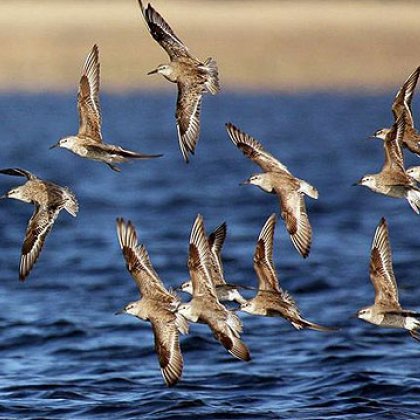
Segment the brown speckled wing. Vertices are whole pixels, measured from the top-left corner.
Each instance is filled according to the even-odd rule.
[[[285,222],[288,233],[293,244],[299,253],[305,258],[309,256],[312,240],[312,230],[307,213],[303,194],[298,192],[285,193],[276,189],[277,193],[280,197],[281,215]]]
[[[419,65],[408,78],[400,89],[397,93],[392,106],[392,110],[394,117],[395,121],[397,121],[400,115],[404,112],[406,113],[405,118],[406,124],[412,127],[414,126],[411,107],[412,99],[418,80],[420,73],[420,67]]]
[[[203,91],[202,86],[178,82],[178,95],[176,113],[176,119],[179,145],[185,161],[189,162],[189,155],[194,153],[198,141],[200,130],[200,119],[201,103]]]
[[[23,281],[28,276],[39,256],[45,241],[46,237],[51,229],[61,209],[57,208],[52,209],[36,206],[33,214],[28,224],[22,250],[19,272],[19,278]]]
[[[97,45],[94,45],[85,62],[82,72],[82,74],[79,85],[78,100],[78,108],[80,120],[79,131],[78,135],[82,137],[86,136],[98,142],[102,142],[101,127],[101,115],[99,99],[100,77],[99,51]]]
[[[191,57],[186,46],[182,42],[176,35],[169,25],[164,19],[149,3],[146,9],[144,7],[141,0],[138,0],[145,21],[150,33],[155,40],[166,51],[170,58],[174,61],[179,57]]]
[[[117,219],[117,234],[122,252],[126,262],[128,271],[129,271],[136,283],[142,296],[155,297],[160,294],[168,296],[169,294],[153,267],[146,249],[143,245],[139,245],[135,228],[130,221],[126,222],[122,219]]]
[[[231,123],[227,123],[226,126],[227,131],[232,141],[243,153],[246,156],[259,166],[266,172],[277,172],[282,171],[290,173],[287,167],[284,165],[272,155],[266,151],[264,149],[262,145],[259,141],[242,131]]]
[[[175,324],[175,315],[163,310],[149,317],[151,322],[155,337],[155,349],[158,356],[159,363],[161,367],[161,371],[166,384],[169,386],[175,385],[181,377],[183,369],[183,358],[180,347],[179,340],[179,332]]]
[[[392,264],[392,256],[386,220],[382,218],[375,232],[371,248],[370,271],[370,277],[375,290],[375,303],[383,306],[395,308],[400,308],[398,297],[398,290]]]

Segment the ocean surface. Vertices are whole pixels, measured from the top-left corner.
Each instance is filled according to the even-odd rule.
[[[148,153],[165,153],[160,159],[122,165],[122,173],[115,173],[103,164],[79,158],[64,150],[47,148],[60,138],[77,132],[78,120],[74,94],[0,95],[0,126],[1,138],[0,167],[20,167],[73,190],[80,201],[80,211],[76,220],[62,211],[50,234],[37,264],[24,284],[17,280],[20,250],[32,206],[13,200],[0,201],[0,419],[42,418],[47,419],[132,419],[420,419],[420,344],[403,331],[381,329],[352,317],[359,308],[373,303],[373,288],[369,279],[369,255],[373,234],[382,215],[388,220],[396,274],[399,285],[401,302],[407,308],[420,310],[420,218],[411,210],[407,202],[377,195],[362,187],[351,187],[364,173],[379,171],[383,163],[382,143],[368,140],[369,135],[391,122],[390,104],[395,92],[381,95],[345,94],[270,95],[224,93],[216,97],[205,97],[202,109],[202,133],[195,155],[188,166],[184,164],[178,147],[174,117],[175,92],[102,95],[103,133],[105,141]],[[340,327],[338,332],[295,331],[284,319],[257,317],[241,314],[244,325],[243,337],[253,356],[248,364],[232,358],[212,336],[207,326],[194,324],[181,342],[185,363],[183,378],[174,389],[164,386],[156,356],[150,324],[129,316],[114,316],[115,312],[138,297],[138,291],[125,266],[116,238],[115,219],[121,216],[135,223],[140,241],[146,245],[155,268],[167,286],[175,287],[188,277],[187,255],[190,230],[197,213],[203,214],[208,233],[225,220],[229,228],[223,254],[227,281],[248,286],[257,286],[252,259],[257,236],[268,215],[279,210],[277,197],[238,183],[261,170],[239,152],[229,140],[223,125],[229,120],[258,139],[296,175],[315,185],[321,194],[318,200],[306,200],[314,235],[311,257],[304,261],[293,248],[280,218],[276,227],[274,258],[282,286],[294,296],[305,317],[316,322]],[[0,195],[25,179],[1,175]],[[407,155],[407,165],[420,164],[420,158]],[[414,116],[420,116],[419,104],[414,104]],[[253,297],[254,290],[246,290],[243,295]]]

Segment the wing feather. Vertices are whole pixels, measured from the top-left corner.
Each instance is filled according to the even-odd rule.
[[[126,223],[123,218],[119,218],[116,223],[117,227],[117,234],[122,252],[126,262],[128,271],[129,271],[136,283],[142,296],[149,297],[156,297],[156,294],[160,294],[168,296],[169,294],[158,275],[154,269],[151,262],[147,251],[144,245],[138,245],[137,235],[134,225],[129,221]]]
[[[392,255],[386,219],[382,218],[375,232],[371,248],[370,271],[370,277],[375,290],[375,303],[389,307],[399,308],[398,290],[392,264]]]
[[[78,108],[80,119],[79,131],[78,135],[82,137],[85,136],[100,143],[102,141],[101,128],[101,115],[99,99],[100,76],[99,50],[97,45],[95,44],[88,56],[83,67],[82,74],[79,85],[78,100]]]
[[[278,279],[273,261],[273,246],[274,232],[276,221],[276,215],[273,213],[266,221],[260,233],[257,243],[254,255],[254,269],[257,275],[259,282],[259,291],[270,291],[274,290],[278,292],[281,292]]]
[[[266,151],[264,149],[261,143],[238,128],[231,123],[227,123],[226,128],[233,143],[242,151],[244,155],[251,159],[255,163],[261,167],[266,172],[286,172],[290,174],[289,169],[272,155]]]
[[[144,19],[151,35],[167,53],[172,61],[176,61],[180,57],[191,57],[187,47],[183,43],[177,36],[166,21],[164,19],[149,3],[146,9],[144,7],[141,0],[138,0]]]
[[[176,326],[175,319],[175,315],[167,313],[167,311],[161,311],[149,318],[154,332],[155,340],[155,348],[165,383],[169,386],[175,385],[181,377],[183,369],[183,358],[179,342],[179,332]]]
[[[189,163],[189,154],[194,154],[198,140],[200,131],[200,118],[201,104],[203,89],[201,85],[187,84],[182,82],[178,82],[178,94],[176,114],[176,118],[178,134],[178,139],[180,148],[185,161]]]
[[[202,216],[198,215],[194,223],[191,233],[190,239],[188,264],[193,290],[193,297],[205,295],[218,302],[217,295],[211,277],[211,256]]]
[[[28,224],[22,249],[19,271],[19,277],[23,282],[29,274],[38,258],[45,242],[46,237],[51,229],[61,209],[57,207],[53,208],[47,208],[36,205],[34,212]]]
[[[307,213],[303,194],[296,191],[291,192],[287,194],[277,189],[276,191],[280,198],[281,213],[282,217],[285,221],[290,238],[293,244],[304,259],[309,256],[312,240],[312,230]]]
[[[412,99],[418,80],[420,73],[420,66],[414,70],[404,83],[397,93],[392,106],[392,110],[394,117],[395,121],[397,121],[401,114],[405,112],[406,113],[405,118],[406,124],[414,128],[414,123],[412,115],[412,111],[411,107]]]

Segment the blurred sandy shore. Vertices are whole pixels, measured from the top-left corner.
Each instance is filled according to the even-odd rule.
[[[229,2],[212,0],[152,0],[153,4],[172,26],[177,34],[199,58],[214,57],[219,63],[222,85],[226,89],[242,88],[286,91],[346,89],[366,90],[395,89],[420,62],[420,2],[330,1],[302,1],[246,0]],[[103,90],[112,91],[139,89],[169,89],[171,85],[159,77],[147,77],[146,72],[167,59],[166,55],[152,39],[141,19],[136,0],[1,0],[0,5],[0,90],[76,90],[81,66],[93,43],[99,43],[101,53]]]

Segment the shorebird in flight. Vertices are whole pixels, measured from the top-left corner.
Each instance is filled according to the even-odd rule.
[[[361,309],[357,312],[357,316],[364,321],[383,327],[404,329],[408,330],[411,337],[420,342],[420,313],[403,309],[399,302],[398,291],[397,284],[393,269],[391,248],[390,244],[387,223],[383,217],[376,229],[371,248],[370,269],[370,278],[375,290],[375,301],[373,305]]]
[[[395,123],[400,116],[404,114],[405,122],[405,130],[404,135],[401,141],[403,146],[412,152],[420,156],[420,133],[415,129],[411,106],[413,96],[418,80],[420,73],[420,65],[411,74],[397,93],[392,106],[392,111]],[[384,128],[376,131],[372,137],[381,139],[385,141],[390,132],[393,131],[393,127],[389,128]]]
[[[220,91],[217,62],[211,58],[202,62],[192,55],[182,41],[178,38],[165,20],[149,3],[146,9],[141,0],[138,0],[147,27],[152,36],[169,55],[170,63],[160,65],[154,70],[148,73],[149,75],[159,73],[170,82],[177,83],[178,89],[178,94],[176,110],[176,120],[179,145],[185,162],[189,163],[189,155],[194,153],[199,136],[200,126],[200,110],[203,93],[210,92],[213,96]]]
[[[413,210],[419,215],[420,203],[420,191],[414,178],[405,172],[403,152],[402,153],[401,144],[405,128],[405,118],[403,113],[394,125],[392,130],[387,134],[384,141],[385,161],[381,171],[376,174],[370,174],[366,175],[354,185],[358,185],[365,186],[377,193],[396,198],[406,198]]]
[[[135,228],[130,221],[126,222],[122,219],[117,219],[117,233],[121,249],[127,265],[128,270],[136,283],[142,298],[128,304],[119,313],[126,313],[151,323],[155,338],[155,346],[165,383],[169,386],[175,385],[181,377],[183,369],[183,359],[179,342],[179,333],[188,334],[188,322],[176,309],[181,302],[176,295],[166,290],[161,280],[152,265],[147,251],[144,245],[138,245],[137,237]]]
[[[102,138],[101,129],[101,113],[99,99],[100,77],[100,72],[99,53],[98,46],[94,45],[84,64],[79,85],[78,100],[78,108],[80,120],[79,131],[77,135],[63,138],[50,148],[60,147],[68,150],[81,157],[106,163],[113,170],[119,172],[120,168],[114,164],[116,164],[128,161],[130,159],[147,159],[160,157],[160,154],[155,155],[151,155],[130,151],[117,146],[104,143]]]
[[[211,274],[211,278],[217,294],[218,300],[222,302],[227,301],[233,301],[239,304],[246,302],[246,301],[240,294],[238,290],[238,286],[226,283],[224,275],[223,265],[221,255],[222,248],[226,237],[227,229],[226,222],[217,227],[209,236],[208,239],[210,250],[211,268],[212,266]],[[192,281],[188,280],[181,285],[179,289],[184,292],[192,295],[193,292]]]
[[[258,278],[259,286],[257,295],[253,298],[240,306],[240,310],[255,315],[274,317],[282,317],[291,323],[293,327],[299,330],[307,328],[318,331],[335,331],[336,329],[320,325],[307,320],[302,317],[300,311],[293,298],[288,292],[281,289],[273,261],[273,241],[276,218],[276,214],[273,213],[267,220],[262,229],[258,239],[254,256],[254,269]]]
[[[78,203],[74,194],[69,189],[40,179],[28,171],[18,168],[0,169],[0,173],[8,175],[26,177],[28,182],[12,189],[0,198],[0,199],[7,198],[16,199],[28,203],[32,203],[35,207],[34,212],[28,224],[22,249],[19,270],[19,277],[22,282],[28,276],[39,256],[46,238],[61,210],[64,209],[75,218],[78,211]]]
[[[212,331],[214,336],[226,349],[231,354],[235,357],[246,362],[250,360],[250,355],[247,347],[240,339],[240,334],[242,331],[242,326],[241,322],[235,313],[226,309],[219,301],[216,291],[211,278],[211,256],[208,241],[205,232],[203,218],[198,214],[192,229],[190,240],[188,265],[192,282],[193,292],[193,296],[191,302],[180,304],[177,311],[186,317],[190,322],[207,324]]]
[[[318,192],[315,187],[303,180],[293,176],[286,166],[285,166],[271,154],[265,151],[261,143],[236,127],[229,122],[226,126],[228,133],[233,143],[249,158],[263,169],[264,173],[254,174],[242,184],[252,184],[257,186],[266,192],[276,194],[280,200],[281,216],[284,220],[291,240],[298,252],[305,258],[309,256],[312,240],[312,230],[307,213],[304,198],[304,194],[314,199],[318,199]]]

